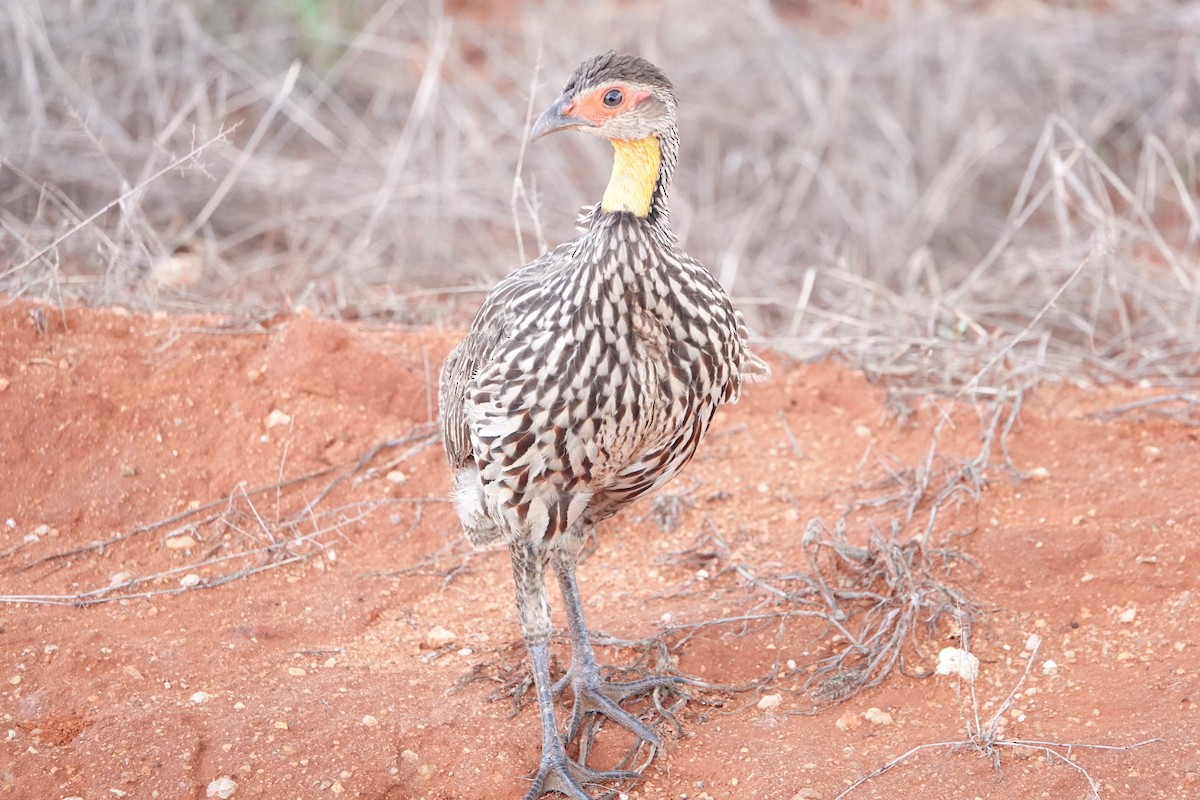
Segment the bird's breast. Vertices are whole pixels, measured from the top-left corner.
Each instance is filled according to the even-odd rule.
[[[502,342],[471,384],[467,415],[482,479],[492,508],[514,508],[523,520],[532,508],[567,503],[570,497],[588,497],[588,515],[600,519],[668,481],[691,459],[717,408],[727,396],[735,363],[728,301],[701,266],[675,258],[655,242],[617,231],[614,235],[582,244],[537,282],[530,282],[510,298]],[[575,514],[563,511],[556,519],[565,525]]]

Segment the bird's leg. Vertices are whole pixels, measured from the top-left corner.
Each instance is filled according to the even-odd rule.
[[[593,800],[582,785],[636,778],[636,773],[624,771],[599,771],[588,769],[567,757],[563,740],[559,737],[553,704],[552,685],[549,672],[549,647],[551,632],[550,610],[544,578],[546,562],[544,556],[527,543],[516,543],[510,549],[516,592],[517,608],[523,635],[530,655],[542,727],[542,751],[540,765],[525,800],[534,800],[549,792],[557,792],[575,800]]]
[[[590,712],[598,712],[613,720],[653,746],[661,748],[662,741],[652,730],[633,715],[621,708],[619,703],[628,698],[650,692],[659,687],[678,685],[682,680],[674,676],[656,676],[628,682],[615,682],[602,679],[587,629],[575,574],[575,559],[566,552],[555,556],[554,568],[562,595],[572,641],[572,663],[564,681],[569,679],[574,692],[574,704],[565,739],[568,743],[573,740],[581,728],[585,715]]]

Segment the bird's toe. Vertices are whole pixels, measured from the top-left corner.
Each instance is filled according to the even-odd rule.
[[[593,800],[592,796],[585,790],[585,786],[602,784],[617,781],[633,780],[638,778],[638,773],[624,770],[610,770],[606,771],[594,770],[581,765],[562,754],[546,753],[530,788],[523,800],[537,800],[547,793],[558,793],[574,800]]]
[[[629,698],[650,694],[660,688],[674,689],[686,681],[677,676],[660,675],[627,682],[615,682],[601,679],[597,676],[585,677],[573,683],[575,697],[571,718],[564,741],[572,742],[581,730],[584,718],[590,713],[600,713],[633,733],[641,739],[657,748],[662,748],[662,741],[656,733],[636,716],[621,707],[620,703]]]

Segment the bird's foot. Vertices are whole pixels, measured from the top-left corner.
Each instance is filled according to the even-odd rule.
[[[543,751],[542,761],[524,800],[538,800],[543,794],[556,792],[574,800],[593,800],[592,796],[585,790],[584,786],[601,784],[606,782],[632,780],[639,778],[638,772],[622,770],[612,770],[606,771],[594,770],[577,763],[566,756],[562,748],[558,747]]]
[[[580,731],[585,717],[590,713],[602,714],[633,733],[641,739],[657,748],[662,748],[662,742],[658,735],[633,714],[621,708],[620,703],[627,699],[652,693],[659,688],[673,689],[686,681],[678,676],[658,675],[627,682],[608,681],[599,677],[598,671],[593,668],[571,678],[574,697],[572,714],[564,739],[566,743],[573,741]]]

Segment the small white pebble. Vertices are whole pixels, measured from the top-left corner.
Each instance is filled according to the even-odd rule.
[[[1042,666],[1042,673],[1048,675],[1056,674],[1058,669],[1057,663],[1051,659],[1047,659]]]
[[[180,585],[185,588],[191,588],[199,585],[201,581],[200,576],[194,573],[189,573],[179,580]]]
[[[211,798],[220,798],[220,800],[225,800],[233,795],[238,790],[238,784],[227,776],[222,776],[210,782],[207,786],[206,793],[206,797]]]
[[[369,727],[375,727],[379,725],[379,721],[375,716],[371,715],[365,715],[361,721],[364,726]]]
[[[890,713],[875,707],[870,707],[863,714],[863,718],[867,721],[873,724],[883,726],[889,726],[894,724],[894,719]]]
[[[453,644],[457,640],[457,635],[453,632],[439,625],[435,625],[426,635],[426,642],[430,647],[439,648]]]
[[[1128,624],[1133,622],[1136,618],[1137,612],[1136,608],[1131,607],[1122,612],[1118,618],[1119,622]]]
[[[190,703],[199,705],[204,703],[211,699],[211,695],[203,691],[196,691],[189,699]]]
[[[385,477],[387,481],[396,484],[401,484],[407,482],[407,476],[402,471],[396,470],[392,470],[387,473]]]
[[[779,707],[782,703],[783,698],[781,693],[763,695],[757,703],[757,708],[762,711],[771,711]]]
[[[1041,637],[1036,634],[1030,634],[1025,645],[1025,651],[1032,652],[1040,646],[1041,642]]]
[[[957,675],[967,681],[974,681],[978,675],[979,665],[979,659],[973,654],[968,651],[958,648],[948,647],[942,649],[939,653],[938,663],[936,667],[936,673],[944,675]]]
[[[289,415],[277,409],[273,409],[264,420],[264,427],[270,429],[277,426],[290,424],[293,418]]]
[[[1032,480],[1037,481],[1045,480],[1049,478],[1050,474],[1049,470],[1044,467],[1035,467],[1030,471],[1029,476]]]

